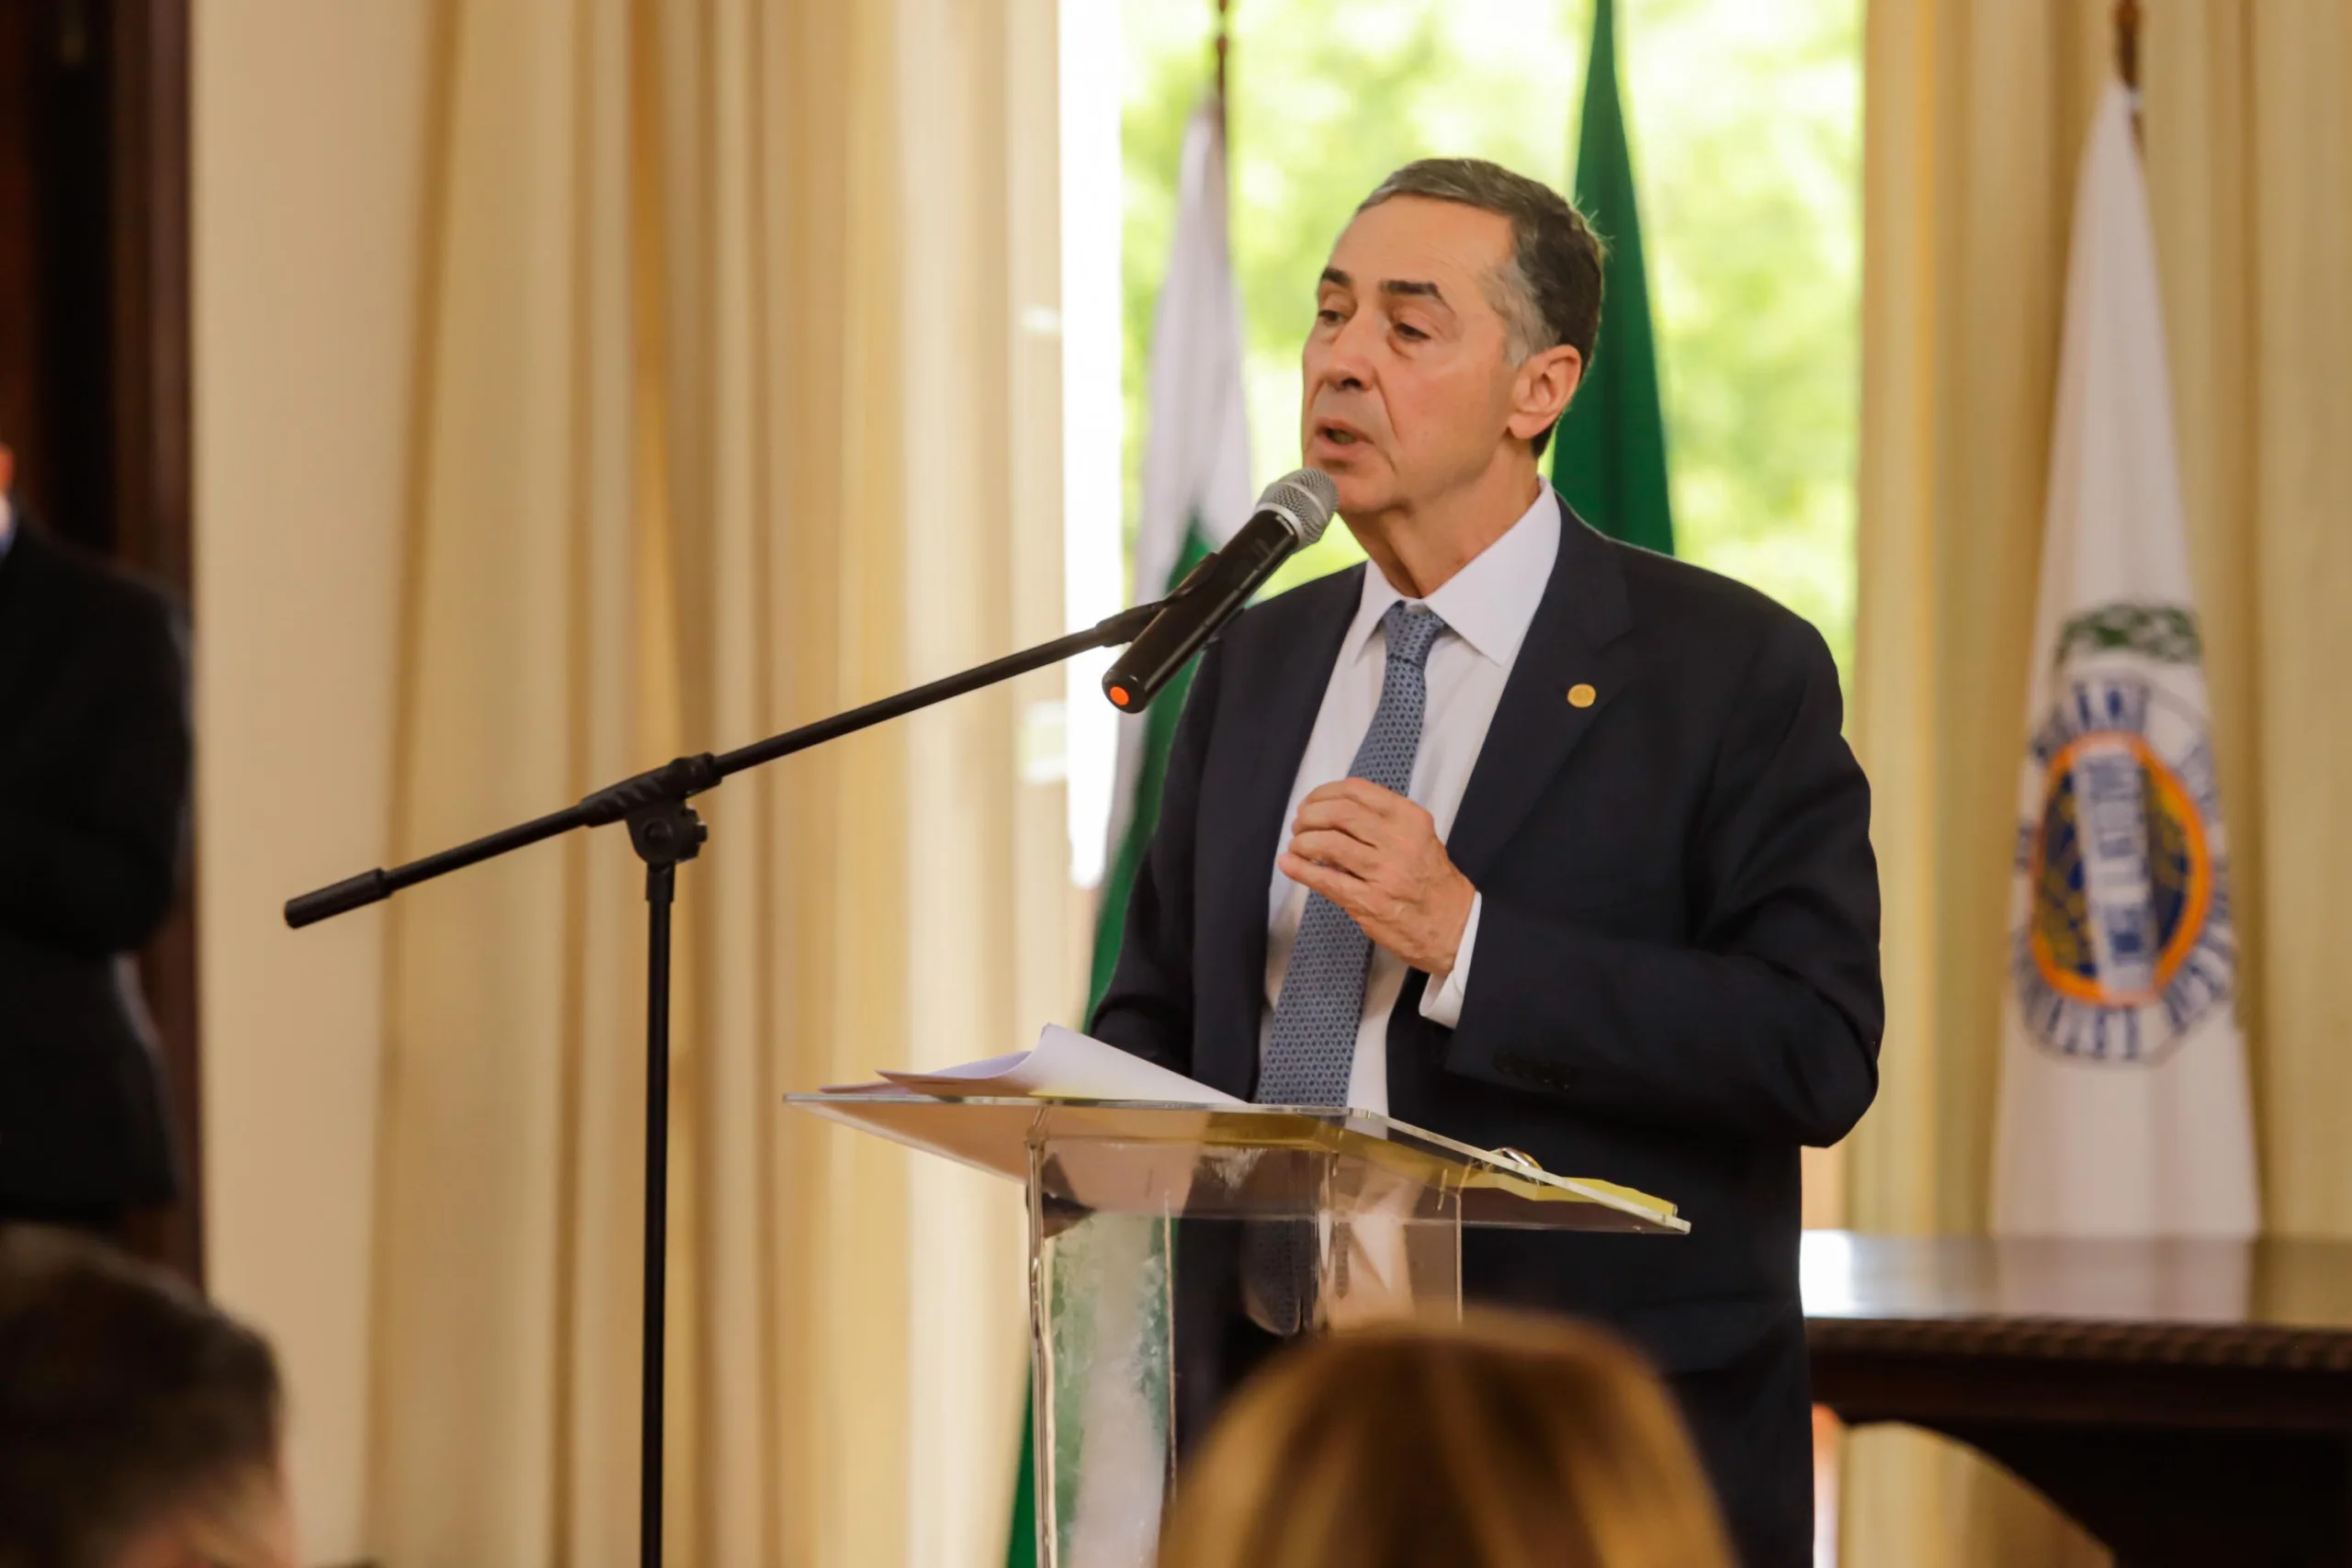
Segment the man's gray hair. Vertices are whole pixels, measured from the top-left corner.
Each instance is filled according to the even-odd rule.
[[[1572,204],[1544,184],[1478,159],[1426,159],[1405,165],[1389,175],[1359,207],[1359,212],[1403,196],[1448,201],[1502,215],[1510,220],[1514,238],[1513,257],[1493,281],[1493,303],[1507,323],[1512,361],[1563,344],[1575,347],[1588,367],[1592,356],[1601,305],[1603,252],[1600,241]]]

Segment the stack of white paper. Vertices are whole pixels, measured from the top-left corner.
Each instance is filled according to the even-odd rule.
[[[926,1073],[883,1070],[882,1082],[830,1089],[826,1092],[864,1093],[906,1090],[955,1099],[1018,1098],[1163,1102],[1207,1105],[1238,1105],[1246,1102],[1095,1039],[1057,1025],[1046,1025],[1035,1048]]]

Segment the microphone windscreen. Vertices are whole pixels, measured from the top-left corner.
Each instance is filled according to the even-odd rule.
[[[1310,468],[1302,468],[1271,483],[1257,502],[1260,511],[1277,510],[1295,524],[1300,548],[1316,543],[1326,530],[1339,502],[1336,483],[1328,474]]]

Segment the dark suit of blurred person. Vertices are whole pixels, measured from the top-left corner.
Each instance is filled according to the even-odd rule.
[[[44,536],[13,503],[0,519],[0,1219],[47,1219],[119,1236],[129,1212],[171,1201],[179,1189],[156,1047],[132,956],[160,929],[175,901],[186,828],[191,745],[181,618],[163,593]]]

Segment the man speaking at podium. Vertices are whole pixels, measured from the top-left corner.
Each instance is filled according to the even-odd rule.
[[[1329,475],[1367,562],[1250,608],[1204,653],[1174,740],[1156,834],[1132,896],[1118,966],[1091,1027],[1102,1039],[1259,1103],[1349,1104],[1480,1146],[1523,1149],[1550,1171],[1627,1184],[1679,1204],[1687,1237],[1465,1231],[1464,1295],[1610,1321],[1641,1345],[1674,1383],[1748,1568],[1810,1562],[1810,1403],[1798,1282],[1799,1148],[1841,1138],[1871,1101],[1883,1015],[1867,784],[1842,738],[1838,677],[1819,634],[1777,604],[1723,577],[1608,540],[1577,519],[1541,479],[1536,462],[1593,349],[1601,299],[1599,243],[1557,193],[1489,164],[1450,160],[1408,164],[1368,197],[1331,252],[1302,360],[1305,460]],[[1192,1437],[1212,1404],[1272,1348],[1255,1247],[1232,1242],[1205,1258],[1188,1235],[1180,1284],[1181,1421]]]

